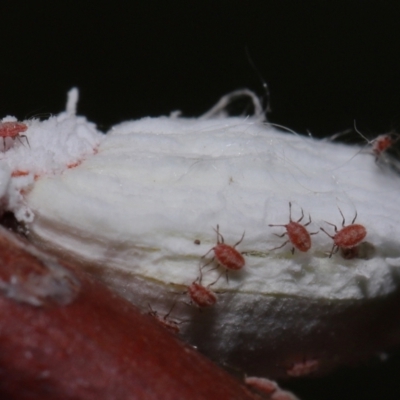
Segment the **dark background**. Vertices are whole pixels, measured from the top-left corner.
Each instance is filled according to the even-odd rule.
[[[209,109],[222,95],[239,88],[250,88],[262,96],[264,92],[259,75],[268,83],[271,96],[269,120],[300,132],[322,137],[352,127],[355,119],[359,129],[370,136],[400,127],[400,12],[396,1],[367,2],[363,1],[331,2],[242,1],[237,5],[231,1],[153,1],[65,2],[19,1],[0,2],[0,41],[0,117],[11,114],[21,119],[61,112],[65,107],[66,93],[73,85],[80,88],[79,113],[96,122],[102,131],[123,120],[149,116],[167,115],[174,110],[181,110],[184,116],[197,116]],[[386,362],[338,372],[331,377],[289,384],[303,400],[354,399],[400,399],[400,358],[397,354]],[[246,47],[259,72],[254,70],[246,54]]]
[[[64,109],[66,93],[72,86],[78,86],[81,92],[79,112],[98,124],[102,130],[123,120],[165,114],[178,109],[186,116],[197,116],[209,109],[222,95],[235,89],[247,87],[262,95],[262,85],[246,55],[247,48],[258,70],[270,87],[271,97],[269,120],[302,132],[311,131],[313,135],[324,136],[352,127],[354,119],[364,133],[385,132],[400,125],[400,14],[396,2],[349,1],[347,5],[336,2],[300,2],[242,1],[239,6],[229,1],[110,1],[105,4],[84,2],[1,1],[0,39],[2,43],[0,58],[0,116],[11,114],[24,118],[47,113],[56,113]]]

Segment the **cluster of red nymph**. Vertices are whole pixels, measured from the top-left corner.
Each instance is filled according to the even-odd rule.
[[[210,260],[200,267],[200,272],[198,277],[189,285],[184,293],[188,295],[190,299],[190,304],[197,306],[200,309],[211,307],[215,305],[217,301],[217,295],[211,288],[225,272],[227,280],[229,271],[241,271],[245,266],[244,253],[239,252],[236,248],[244,239],[244,233],[239,241],[232,246],[225,243],[224,238],[219,230],[218,224],[216,230],[217,236],[217,244],[201,257],[204,259],[211,252],[213,252],[213,256]],[[358,257],[358,247],[366,236],[367,232],[366,228],[360,224],[355,224],[357,212],[350,225],[345,225],[345,218],[341,210],[339,209],[342,218],[342,228],[338,229],[336,225],[326,222],[334,228],[333,236],[322,227],[319,229],[333,239],[333,245],[328,257],[330,257],[341,248],[343,258],[349,259]],[[311,236],[320,232],[308,232],[307,227],[311,222],[311,216],[306,224],[300,223],[304,218],[304,212],[301,208],[301,217],[296,221],[292,221],[292,203],[289,201],[289,223],[285,224],[269,224],[273,227],[277,226],[284,227],[286,230],[283,234],[275,236],[282,237],[287,236],[287,240],[281,245],[268,251],[279,249],[290,243],[292,247],[291,251],[293,255],[296,249],[301,252],[307,252],[312,247]],[[222,272],[215,281],[205,286],[202,284],[203,274],[203,269],[212,263],[216,264],[206,272],[222,267]],[[158,319],[166,328],[176,333],[180,332],[177,322],[168,319],[174,305],[165,317],[160,317],[157,313],[151,310],[150,314]],[[195,244],[199,244],[197,240]]]
[[[344,251],[356,248],[364,239],[367,233],[366,228],[362,225],[354,223],[357,217],[357,212],[350,225],[345,226],[345,218],[340,208],[339,211],[342,216],[342,228],[338,230],[337,226],[329,222],[325,222],[334,227],[334,235],[329,234],[323,227],[319,228],[326,234],[333,239],[333,245],[329,257],[331,257],[334,253],[340,249],[344,250]],[[270,250],[273,250],[281,248],[290,242],[292,246],[292,254],[296,249],[302,252],[307,252],[311,247],[311,235],[317,234],[320,231],[314,232],[309,232],[306,228],[311,222],[311,216],[306,224],[300,224],[304,217],[304,211],[297,221],[292,221],[291,210],[292,205],[289,201],[289,223],[279,225],[271,224],[268,226],[281,226],[287,229],[285,233],[276,236],[282,237],[287,235],[288,239],[281,245]]]

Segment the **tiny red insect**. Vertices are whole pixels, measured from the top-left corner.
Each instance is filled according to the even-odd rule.
[[[173,309],[175,305],[175,302],[167,314],[163,317],[160,316],[157,311],[153,310],[149,303],[148,305],[149,309],[148,315],[149,315],[154,318],[163,326],[171,332],[177,335],[180,331],[180,329],[177,322],[168,318]]]
[[[200,275],[188,288],[188,293],[191,299],[191,301],[201,308],[212,307],[217,301],[217,297],[215,293],[210,289],[210,286],[216,283],[220,277],[215,281],[210,284],[206,287],[201,284],[202,280],[202,273],[200,268]]]
[[[21,135],[21,133],[26,131],[29,127],[25,124],[20,122],[1,122],[0,125],[0,135],[3,139],[3,144],[5,149],[5,142],[7,137],[11,137],[14,141],[17,137],[21,142],[21,137],[24,137],[29,145],[29,143],[28,139],[26,135]]]
[[[286,228],[286,232],[281,235],[275,235],[281,237],[288,235],[289,239],[280,246],[274,248],[269,251],[278,249],[284,247],[287,243],[291,242],[293,246],[291,251],[293,255],[295,248],[302,252],[307,252],[311,247],[311,239],[310,235],[313,235],[319,232],[309,233],[305,227],[311,223],[311,218],[309,215],[309,221],[305,224],[300,224],[304,217],[304,212],[301,208],[302,213],[300,218],[296,221],[292,221],[292,205],[289,201],[289,223],[277,225],[278,224],[269,224],[269,226],[281,226]]]
[[[378,162],[384,152],[388,150],[391,147],[400,139],[400,135],[395,133],[387,133],[389,134],[384,134],[380,135],[369,143],[372,144],[372,151],[375,156],[375,162]]]
[[[360,244],[367,234],[366,228],[362,225],[358,224],[354,224],[357,217],[357,211],[350,225],[345,226],[345,218],[342,212],[339,207],[339,211],[343,218],[342,223],[342,229],[338,231],[337,226],[331,223],[324,221],[335,228],[334,229],[336,234],[332,236],[321,227],[321,230],[333,239],[334,243],[331,251],[329,257],[330,258],[334,252],[338,251],[339,248],[350,249],[355,247]]]
[[[193,282],[188,288],[188,292],[190,297],[192,301],[202,308],[213,306],[217,302],[217,298],[214,292],[208,287],[203,286],[199,283]]]
[[[217,225],[217,229],[215,230],[217,234],[217,245],[210,249],[202,258],[206,257],[211,251],[214,251],[214,257],[209,263],[205,264],[202,268],[212,262],[216,259],[217,263],[223,267],[227,270],[232,270],[236,271],[241,269],[245,266],[245,262],[244,258],[240,252],[234,248],[241,243],[244,237],[245,231],[241,238],[235,245],[231,246],[224,243],[224,238],[219,232],[219,225]]]
[[[392,136],[389,134],[382,134],[384,135],[379,135],[376,139],[372,141],[372,150],[375,156],[375,160],[378,161],[382,153],[384,152],[390,147],[394,144],[394,140]]]
[[[245,384],[254,389],[264,394],[269,395],[270,395],[275,392],[278,388],[278,386],[275,382],[263,377],[245,377]]]
[[[362,138],[366,140],[370,146],[371,144],[372,152],[375,156],[375,162],[379,161],[383,153],[391,147],[400,139],[400,135],[395,132],[391,132],[386,134],[382,134],[378,136],[374,139],[370,140],[363,135],[355,126],[356,131]]]

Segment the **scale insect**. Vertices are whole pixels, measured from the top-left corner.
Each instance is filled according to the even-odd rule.
[[[200,258],[204,258],[212,251],[214,251],[214,257],[207,263],[201,268],[203,268],[209,264],[216,260],[219,265],[226,269],[226,274],[228,274],[228,271],[237,271],[242,269],[245,265],[245,260],[243,256],[236,248],[243,240],[245,233],[245,231],[241,238],[237,243],[232,246],[228,245],[224,243],[224,238],[219,231],[219,225],[217,225],[217,229],[215,230],[217,234],[217,244],[206,253]]]
[[[286,231],[281,235],[275,234],[276,236],[281,237],[288,235],[288,240],[281,245],[270,250],[270,251],[282,248],[289,242],[293,245],[291,252],[294,254],[295,248],[302,252],[307,252],[311,247],[311,235],[317,234],[319,232],[308,232],[306,228],[311,222],[311,216],[309,216],[309,221],[305,224],[300,223],[304,217],[304,212],[302,208],[301,209],[302,214],[300,218],[296,221],[292,221],[292,204],[293,203],[289,202],[289,224],[268,224],[272,227],[278,226],[285,227]]]
[[[26,135],[21,135],[21,133],[25,132],[28,128],[29,127],[25,124],[21,122],[13,122],[10,121],[6,122],[1,122],[0,125],[0,135],[3,139],[3,145],[5,150],[6,142],[6,138],[10,137],[14,140],[17,139],[22,143],[21,137],[22,139],[22,137],[26,139],[28,146],[30,146],[29,141]]]
[[[335,233],[334,235],[330,235],[322,226],[321,230],[326,234],[333,239],[333,246],[329,256],[330,259],[333,254],[339,250],[339,248],[344,249],[352,249],[361,243],[366,236],[367,232],[366,228],[362,225],[358,224],[354,224],[357,217],[357,211],[350,225],[345,226],[345,218],[342,212],[339,207],[339,211],[342,217],[342,229],[338,230],[337,226],[329,222],[325,221],[328,224],[334,227]]]

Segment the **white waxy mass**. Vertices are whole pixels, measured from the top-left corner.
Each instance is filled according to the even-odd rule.
[[[83,267],[96,274],[112,287],[144,310],[148,310],[148,304],[162,316],[175,304],[170,317],[179,322],[182,336],[215,359],[259,375],[282,376],[296,363],[306,358],[319,359],[322,370],[362,357],[381,349],[379,339],[352,347],[358,333],[370,328],[382,310],[390,309],[398,290],[400,259],[399,177],[384,163],[376,163],[373,156],[363,149],[281,132],[256,118],[216,118],[190,119],[175,117],[146,118],[119,124],[102,137],[90,123],[70,112],[70,140],[92,144],[72,160],[63,160],[64,170],[54,168],[38,172],[30,165],[23,167],[38,178],[29,183],[18,204],[29,212],[28,227],[33,241],[64,256],[81,260]],[[209,261],[212,255],[202,258],[217,242],[216,229],[218,223],[226,244],[235,245],[245,231],[244,240],[235,248],[244,254],[246,264],[243,270],[229,272],[229,283],[223,275],[211,288],[219,298],[214,306],[201,311],[188,304],[187,287],[199,277],[199,267]],[[303,224],[313,220],[306,228],[310,232],[318,232],[321,226],[333,235],[335,230],[326,221],[342,227],[341,209],[349,225],[357,212],[357,222],[366,228],[367,235],[356,257],[347,260],[339,252],[328,258],[333,242],[331,238],[322,232],[311,236],[312,244],[308,252],[291,252],[292,244],[270,251],[288,239],[275,236],[285,233],[285,227],[270,227],[269,224],[287,224],[289,220],[289,202],[292,202],[292,220],[297,221],[304,210]],[[2,155],[6,164],[9,151],[32,151],[40,148],[47,155],[46,140],[37,145],[30,126],[26,133],[32,148],[19,144]],[[212,263],[203,269],[202,284],[206,286],[217,279],[224,269],[208,270],[216,265]],[[54,122],[51,134],[56,138],[64,121]],[[12,171],[22,169],[14,161],[2,169]],[[18,215],[18,205],[9,206]],[[27,177],[7,178],[11,181]]]

